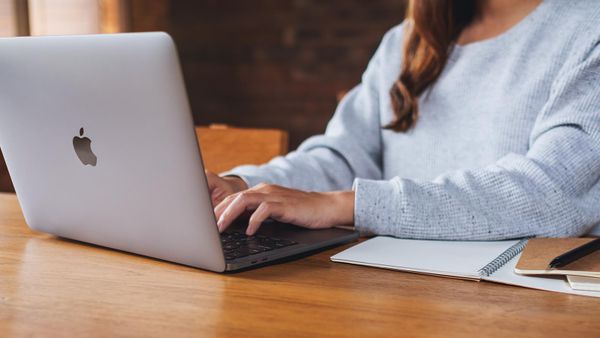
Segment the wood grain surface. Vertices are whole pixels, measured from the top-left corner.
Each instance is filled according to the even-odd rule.
[[[450,337],[598,337],[600,333],[600,299],[552,293],[483,282],[474,282],[333,263],[328,258],[345,247],[340,247],[290,262],[234,274],[218,274],[31,232],[26,226],[15,196],[11,194],[0,194],[0,337],[38,336],[43,337],[97,337],[128,336],[151,337],[252,337],[261,336],[294,337],[338,336]]]

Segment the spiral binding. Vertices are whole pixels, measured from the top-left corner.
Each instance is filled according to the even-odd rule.
[[[478,271],[480,277],[485,277],[490,276],[522,251],[527,244],[528,238],[524,238],[506,250],[501,254],[493,260]]]

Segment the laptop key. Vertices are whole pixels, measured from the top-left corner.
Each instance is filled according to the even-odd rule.
[[[240,246],[239,245],[235,245],[235,243],[225,243],[227,244],[223,245],[223,249],[226,250],[231,250],[236,248]]]
[[[299,244],[295,241],[269,237],[264,235],[248,236],[240,232],[232,232],[230,233],[225,233],[221,234],[221,240],[223,245],[223,249],[225,253],[225,258],[228,260],[239,258],[281,248],[292,245]]]
[[[240,257],[244,257],[250,255],[250,252],[249,248],[245,247],[240,247],[235,251],[237,252],[236,256],[239,258]]]

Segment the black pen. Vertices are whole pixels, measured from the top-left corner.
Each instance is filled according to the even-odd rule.
[[[594,252],[600,248],[600,238],[598,238],[558,256],[551,261],[548,268],[551,269],[561,267],[581,258]]]

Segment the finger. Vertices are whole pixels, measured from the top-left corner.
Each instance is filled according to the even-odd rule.
[[[239,193],[232,194],[230,195],[225,197],[214,209],[214,211],[216,219],[219,219],[224,210],[241,194],[241,192]]]
[[[218,219],[217,224],[220,232],[224,231],[229,225],[245,211],[251,209],[255,209],[264,201],[265,195],[260,193],[251,193],[245,192],[239,194],[229,205],[222,213]]]
[[[261,203],[258,207],[253,213],[249,220],[248,226],[246,232],[247,235],[250,236],[254,235],[264,221],[275,214],[280,208],[280,203],[274,202],[270,202],[266,201]]]
[[[240,194],[225,208],[217,219],[217,225],[220,232],[224,231],[239,217],[247,210],[251,210],[257,208],[261,201],[256,196],[252,196],[249,194]]]
[[[227,194],[226,190],[219,186],[211,192],[211,200],[213,201],[214,211],[216,218],[219,219],[222,213],[237,196],[241,193],[249,191],[250,192],[256,192],[272,194],[280,187],[264,183],[259,184],[246,190],[228,195]],[[270,200],[276,197],[275,196],[271,196]],[[213,174],[207,171],[207,175]],[[220,194],[218,192],[222,190],[224,191]]]
[[[223,182],[221,178],[217,175],[205,169],[205,173],[209,192],[213,206],[214,207],[224,199],[227,194],[226,190],[223,186]]]
[[[213,206],[214,207],[215,207],[221,202],[222,202],[227,195],[226,196],[226,192],[223,188],[219,187],[216,187],[211,193],[211,199]]]

